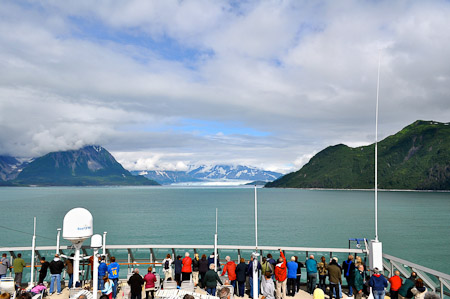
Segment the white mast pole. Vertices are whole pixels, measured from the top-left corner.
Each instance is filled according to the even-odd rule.
[[[32,241],[32,245],[31,264],[31,271],[30,286],[34,285],[34,279],[35,261],[35,253],[36,243],[35,245],[36,239],[36,217],[34,217],[34,228]]]
[[[379,241],[378,234],[378,113],[380,76],[381,53],[381,49],[379,55],[378,67],[377,86],[376,107],[375,146],[375,194],[375,239],[370,241],[369,246],[369,265],[370,269],[378,268],[379,270],[383,270],[383,259],[382,255],[383,253],[382,246],[382,242]]]
[[[257,188],[255,184],[254,188],[255,196],[255,251],[257,251],[258,245],[258,226],[257,219],[258,221],[257,214]]]
[[[256,184],[254,189],[255,203],[255,251],[253,255],[253,263],[252,267],[253,273],[252,277],[253,283],[253,290],[252,295],[253,299],[257,299],[259,296],[259,288],[258,267],[258,254],[257,250],[258,246],[257,223],[257,188]]]
[[[376,120],[375,141],[375,241],[378,241],[378,170],[378,149],[377,145],[378,141],[378,120],[379,94],[380,74],[381,52],[380,50],[379,56],[378,67],[377,86],[376,107]]]
[[[217,271],[217,251],[218,233],[218,208],[216,208],[216,227],[214,243],[214,269],[216,273]]]
[[[58,254],[59,256],[60,244],[60,238],[61,228],[58,228],[57,231],[57,241],[56,250],[56,254]]]
[[[106,238],[107,232],[104,232],[103,235],[103,244],[102,248],[103,256],[106,256]]]

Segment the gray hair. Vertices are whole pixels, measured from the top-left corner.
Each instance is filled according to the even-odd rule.
[[[212,262],[209,266],[209,269],[212,269],[210,270],[214,269],[215,266]]]
[[[139,269],[137,268],[135,268],[133,272],[139,274]]]
[[[225,258],[228,263],[231,259],[230,256],[226,256],[226,258]]]
[[[185,255],[187,257],[189,257],[190,254],[188,253],[190,252],[186,252]]]
[[[222,299],[227,299],[230,294],[230,289],[228,287],[224,287],[222,288],[221,288],[218,294],[219,298]]]
[[[425,294],[424,299],[439,299],[440,297],[440,296],[433,292],[428,292],[426,293]]]

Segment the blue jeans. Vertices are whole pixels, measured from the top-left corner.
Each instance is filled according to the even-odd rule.
[[[349,290],[348,296],[350,297],[354,295],[353,294],[352,286],[349,281],[351,280],[347,277],[346,278],[346,279]]]
[[[385,297],[385,290],[372,290],[372,291],[374,298],[375,299],[384,299]]]
[[[98,279],[98,290],[103,290],[104,288],[104,282],[103,278],[104,277]]]
[[[308,280],[307,289],[310,294],[313,294],[314,290],[316,286],[317,277],[317,273],[308,273],[307,276]]]
[[[71,288],[73,287],[73,274],[69,274],[69,283],[68,287]]]
[[[343,298],[342,293],[342,289],[341,284],[338,285],[339,293],[339,298]],[[336,294],[335,290],[333,288],[333,296],[337,297]]]
[[[251,276],[249,277],[250,291],[250,296],[248,297],[253,297],[253,277]],[[258,290],[258,295],[260,291],[259,288],[259,278],[257,282]]]
[[[333,296],[338,299],[343,297],[340,296],[340,284],[331,283],[330,281],[330,298],[332,299],[333,297]]]
[[[234,292],[236,293],[236,280],[233,280],[230,282],[233,287]]]
[[[116,298],[117,294],[117,288],[118,282],[118,278],[116,278],[112,279],[112,280],[114,284],[112,288],[113,289],[113,293],[112,297],[115,298]]]
[[[245,287],[245,281],[241,282],[238,281],[238,285],[239,291],[238,295],[241,297],[244,297]]]
[[[212,288],[208,288],[206,289],[207,293],[213,296],[215,296],[216,292],[216,287]]]
[[[61,293],[61,274],[51,274],[51,281],[50,288],[49,292],[52,293],[54,292],[54,285],[56,279],[57,287],[57,292],[60,293]]]

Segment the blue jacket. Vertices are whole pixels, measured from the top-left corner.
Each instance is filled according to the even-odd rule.
[[[287,263],[288,272],[287,274],[287,278],[293,278],[295,279],[297,274],[298,264],[298,263],[294,261],[291,261]]]
[[[247,274],[249,277],[253,277],[253,262],[251,261],[249,261],[249,263],[247,267]],[[261,270],[261,265],[258,260],[257,265],[257,269],[260,270]],[[258,276],[259,278],[259,273]]]
[[[108,270],[108,265],[107,267],[106,263],[102,262],[102,264],[101,262],[98,268],[98,273],[99,279],[102,279],[105,275]]]
[[[317,273],[317,261],[316,261],[313,259],[309,259],[305,262],[306,266],[307,273]]]
[[[108,271],[109,277],[110,279],[114,279],[119,278],[119,274],[120,266],[117,262],[112,262],[108,267]]]
[[[175,265],[175,274],[181,274],[182,266],[182,261],[177,259],[178,260],[175,260],[173,264]]]
[[[373,274],[375,275],[372,275],[369,281],[369,285],[375,290],[379,291],[383,291],[388,284],[387,280],[383,275],[377,274]]]

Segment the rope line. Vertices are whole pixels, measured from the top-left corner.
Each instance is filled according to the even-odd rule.
[[[33,236],[33,234],[29,233],[14,229],[0,225],[0,228],[2,228],[16,232],[25,234]],[[55,239],[49,238],[44,236],[36,235],[38,237],[50,240],[54,240]]]

